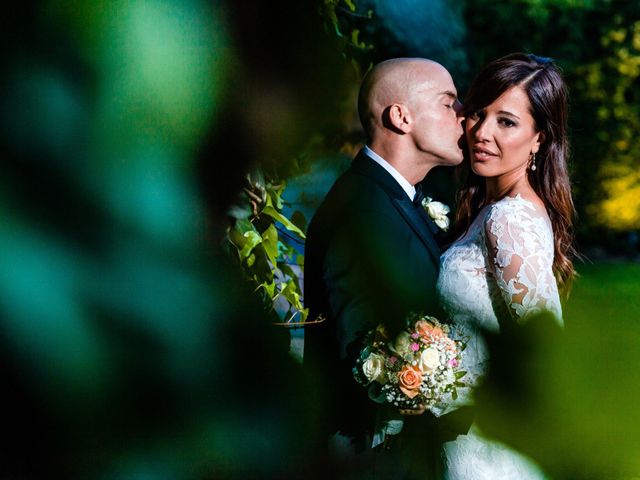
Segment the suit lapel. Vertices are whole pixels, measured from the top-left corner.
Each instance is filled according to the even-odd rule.
[[[392,201],[395,207],[425,245],[429,251],[435,264],[439,266],[440,250],[434,238],[433,233],[426,219],[422,217],[419,211],[408,198],[393,198]]]
[[[424,208],[419,208],[420,215],[422,219],[423,219],[427,226],[433,236],[437,236],[440,232],[438,227],[427,213]]]
[[[403,189],[392,176],[379,165],[361,151],[354,160],[351,168],[356,172],[368,176],[378,183],[388,194],[394,206],[416,234],[419,239],[425,246],[429,252],[436,267],[439,267],[440,250],[433,235],[437,232],[437,228],[423,210],[422,214],[413,204]]]

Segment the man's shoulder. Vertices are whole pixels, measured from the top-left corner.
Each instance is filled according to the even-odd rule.
[[[390,203],[390,198],[389,194],[381,184],[374,179],[354,169],[349,169],[338,178],[326,196],[319,209],[324,209],[338,207],[344,212],[370,210],[377,207],[387,207]]]
[[[389,197],[374,181],[357,174],[344,174],[334,185],[313,216],[309,225],[308,237],[321,232],[325,235],[353,227],[357,224],[368,223],[379,217],[392,217],[397,214]]]

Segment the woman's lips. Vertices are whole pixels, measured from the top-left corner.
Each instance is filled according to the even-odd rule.
[[[497,155],[488,150],[484,149],[473,148],[472,151],[472,155],[474,159],[475,160],[480,162],[485,161]]]

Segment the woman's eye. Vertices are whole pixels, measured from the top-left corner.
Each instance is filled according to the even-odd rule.
[[[473,111],[475,112],[471,112],[467,117],[471,119],[476,120],[480,118],[481,114],[481,112],[479,111]]]
[[[517,125],[513,120],[507,118],[503,118],[499,120],[499,122],[500,124],[506,127],[513,127]]]

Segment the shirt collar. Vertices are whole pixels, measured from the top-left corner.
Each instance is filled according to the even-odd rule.
[[[390,164],[380,156],[374,152],[371,148],[366,145],[364,147],[364,153],[377,163],[383,168],[393,177],[406,193],[408,195],[409,199],[413,201],[416,191],[414,186],[410,184],[408,180],[404,177]]]

